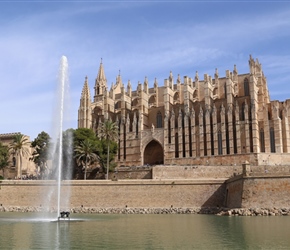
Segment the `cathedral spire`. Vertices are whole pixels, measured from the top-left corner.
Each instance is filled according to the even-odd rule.
[[[86,75],[84,85],[82,90],[81,99],[87,99],[91,100],[90,92],[88,84],[88,78]]]
[[[107,80],[105,74],[103,65],[102,61],[102,57],[98,72],[95,82],[95,88],[94,86],[95,92],[94,100],[95,102],[97,98],[95,97],[98,95],[103,95],[104,91],[104,88],[107,88]]]
[[[100,81],[99,82],[103,81],[107,82],[105,74],[103,65],[102,61],[102,57],[101,60],[101,62],[99,68],[97,78],[96,80]]]
[[[119,69],[119,73],[117,77],[116,78],[116,86],[119,85],[121,86],[119,87],[123,87],[123,84],[121,76],[121,72]]]
[[[86,75],[84,85],[82,91],[80,100],[80,104],[78,114],[78,127],[85,128],[91,128],[91,115],[90,117],[91,111],[91,97],[88,82],[88,78]]]

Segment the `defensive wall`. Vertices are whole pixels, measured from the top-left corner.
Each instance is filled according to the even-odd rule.
[[[193,161],[196,166],[200,165],[223,166],[229,166],[242,165],[243,162],[250,162],[252,166],[257,166],[264,165],[273,166],[278,165],[282,166],[289,165],[290,159],[290,153],[246,153],[242,154],[220,155],[209,156],[197,157],[194,160],[190,157],[179,158],[175,158],[172,160],[167,160],[165,163],[168,165],[172,164],[177,165],[192,165]]]
[[[70,188],[71,197],[70,198],[70,207],[113,207],[117,208],[128,207],[155,207],[159,208],[168,207],[210,207],[223,206],[225,189],[225,179],[199,180],[125,180],[113,181],[109,180],[65,181],[62,182],[62,194],[66,194],[67,189]],[[22,180],[11,180],[0,182],[0,204],[5,207],[10,206],[43,206],[48,196],[50,187],[55,186],[55,181]],[[52,202],[54,207],[57,203],[55,198]],[[54,196],[56,197],[56,191]]]
[[[264,171],[262,167],[253,170],[249,164],[243,164],[243,173],[231,178],[226,181],[225,206],[229,208],[290,208],[290,168],[285,166],[281,168],[277,166],[264,166]]]
[[[62,196],[65,198],[67,191],[70,190],[70,208],[87,207],[112,208],[169,208],[173,207],[182,208],[206,208],[210,207],[215,208],[219,207],[238,208],[286,208],[290,207],[290,166],[250,166],[247,162],[241,166],[156,166],[151,169],[135,169],[135,175],[139,170],[142,176],[148,176],[148,171],[152,171],[152,179],[132,179],[128,178],[127,174],[121,173],[119,177],[125,177],[129,179],[118,179],[119,172],[110,174],[111,180],[82,180],[62,181]],[[56,181],[24,180],[4,180],[0,182],[0,205],[6,207],[12,206],[27,207],[34,207],[45,206],[45,203],[49,196],[51,188],[56,186]],[[52,206],[56,206],[56,191],[54,190],[52,194]]]

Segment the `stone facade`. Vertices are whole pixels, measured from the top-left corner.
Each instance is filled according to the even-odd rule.
[[[78,117],[78,128],[91,128],[97,133],[101,122],[109,118],[119,125],[119,149],[116,159],[118,166],[135,166],[163,164],[192,165],[222,165],[241,164],[246,161],[253,165],[277,164],[281,165],[288,164],[290,159],[289,107],[290,103],[289,99],[283,102],[277,101],[270,101],[266,78],[262,70],[261,64],[250,56],[249,63],[249,73],[239,75],[236,65],[232,71],[227,70],[224,77],[220,77],[217,68],[213,77],[205,74],[202,80],[196,71],[194,78],[186,76],[182,79],[179,74],[175,81],[171,71],[163,86],[159,86],[156,78],[151,89],[146,77],[143,84],[138,82],[137,89],[133,91],[129,80],[126,88],[119,74],[109,90],[103,64],[102,61],[95,81],[93,100],[91,96],[88,81],[86,76],[81,96]]]
[[[4,171],[4,178],[7,179],[13,179],[21,175],[17,173],[21,172],[20,171],[20,164],[19,155],[17,158],[16,156],[12,151],[10,157],[9,161],[9,165]],[[32,155],[33,149],[29,148],[30,155],[24,155],[22,159],[22,175],[35,175],[35,172],[36,168],[34,162],[29,160],[29,159]],[[10,145],[13,141],[16,134],[20,134],[19,132],[17,133],[12,133],[0,134],[0,140],[2,144],[9,147]],[[25,136],[30,142],[30,137],[25,135]]]

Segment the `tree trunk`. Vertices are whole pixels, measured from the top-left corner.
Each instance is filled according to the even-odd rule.
[[[20,177],[22,181],[22,158],[21,154],[19,155],[20,159]]]
[[[108,181],[109,169],[109,151],[110,147],[109,142],[108,140],[108,145],[107,158],[107,174],[106,178]]]
[[[87,159],[85,162],[85,167],[84,180],[86,180],[87,170]]]

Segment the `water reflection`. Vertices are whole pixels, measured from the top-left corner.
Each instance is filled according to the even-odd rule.
[[[71,222],[50,222],[47,220],[36,220],[31,217],[34,215],[13,213],[0,213],[0,235],[1,239],[0,244],[0,249],[288,249],[290,242],[288,235],[290,228],[290,217],[224,217],[205,215],[98,215],[86,214],[73,216]]]

